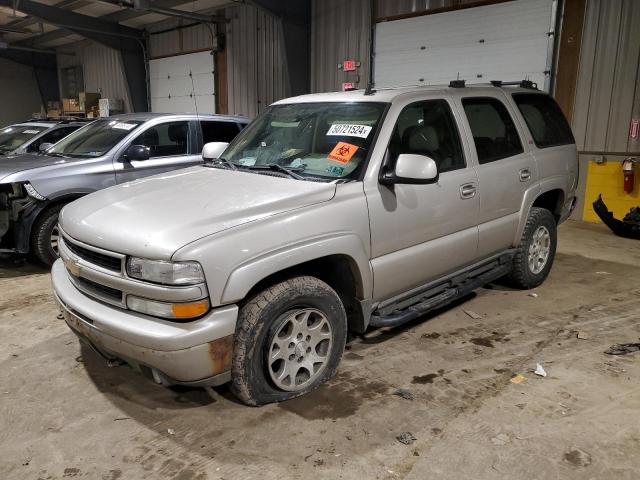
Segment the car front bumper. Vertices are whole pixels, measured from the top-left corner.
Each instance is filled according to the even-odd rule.
[[[126,310],[97,301],[80,292],[72,283],[62,261],[58,259],[52,267],[52,282],[55,298],[61,309],[66,323],[81,340],[107,359],[121,359],[156,382],[164,385],[179,384],[204,386],[229,382],[234,334],[239,307],[232,305],[214,309],[198,320],[183,323],[167,321]]]

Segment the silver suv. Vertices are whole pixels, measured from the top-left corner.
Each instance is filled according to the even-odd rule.
[[[45,264],[51,265],[57,257],[59,233],[57,227],[59,211],[66,204],[84,195],[106,187],[142,177],[202,163],[201,152],[203,143],[215,141],[231,141],[248,122],[246,118],[225,116],[188,114],[183,115],[142,113],[117,116],[97,120],[74,132],[43,152],[0,158],[0,252],[32,253]]]
[[[491,86],[424,88],[307,95],[276,102],[228,145],[210,144],[204,147],[205,165],[131,182],[98,192],[66,206],[60,217],[60,256],[52,270],[53,287],[69,328],[105,358],[121,358],[159,384],[216,385],[231,380],[234,393],[245,403],[255,405],[286,400],[314,389],[334,375],[344,348],[348,330],[360,333],[371,327],[398,326],[464,295],[486,283],[505,277],[514,287],[529,288],[542,284],[552,267],[556,246],[556,226],[568,217],[574,205],[579,163],[571,131],[553,98],[532,88]]]

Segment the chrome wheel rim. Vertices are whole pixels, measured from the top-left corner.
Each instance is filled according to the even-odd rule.
[[[59,239],[60,235],[58,226],[56,224],[51,231],[50,240],[50,244],[52,249],[57,256],[58,254],[58,249]]]
[[[277,387],[286,391],[299,391],[307,387],[320,377],[327,365],[333,346],[331,325],[325,315],[319,310],[308,308],[299,308],[287,312],[280,319],[280,325],[270,340],[267,360],[269,373],[272,380]]]
[[[534,274],[539,274],[545,267],[551,251],[551,236],[548,229],[544,226],[540,226],[534,231],[529,248],[528,262],[530,270]]]

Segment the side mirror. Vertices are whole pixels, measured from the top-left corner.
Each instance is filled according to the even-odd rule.
[[[125,152],[124,157],[127,161],[142,161],[150,159],[150,148],[146,146],[142,145],[130,145]]]
[[[436,162],[431,158],[427,156],[416,154],[400,154],[396,161],[394,172],[384,174],[380,179],[380,183],[388,185],[395,184],[429,184],[438,182],[439,175]]]
[[[53,143],[46,142],[39,144],[38,151],[40,152],[44,152],[53,146]]]
[[[202,152],[202,156],[204,160],[211,160],[219,158],[222,154],[228,147],[229,143],[223,142],[211,142],[204,145]]]

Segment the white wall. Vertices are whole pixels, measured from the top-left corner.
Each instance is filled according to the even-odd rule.
[[[25,120],[31,117],[32,114],[41,110],[41,98],[33,69],[31,67],[10,61],[5,59],[0,59],[0,126]]]

